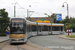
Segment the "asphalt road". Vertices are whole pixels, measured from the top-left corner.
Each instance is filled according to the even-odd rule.
[[[60,35],[48,35],[44,36],[35,36],[30,38],[29,41],[34,44],[44,47],[49,48],[52,50],[75,50],[75,41],[71,40],[62,39],[58,37]],[[71,33],[74,34],[75,34],[75,33]],[[64,35],[64,34],[60,34],[63,35]],[[64,33],[66,34],[68,33]]]

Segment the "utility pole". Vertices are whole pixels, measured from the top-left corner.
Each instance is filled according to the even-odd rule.
[[[15,11],[16,6],[14,6],[14,17],[16,17],[16,9]]]
[[[28,21],[29,13],[28,15],[29,12],[27,8],[27,19]]]
[[[29,14],[31,12],[33,13],[29,15],[29,19],[31,22],[31,17],[30,19],[31,15],[35,12],[33,11],[29,11]]]
[[[11,3],[14,4],[14,17],[16,17],[16,4],[18,3]]]
[[[28,18],[31,22],[31,20],[30,16],[35,12],[33,11],[29,11],[27,8],[27,20]],[[32,14],[28,14],[31,12],[32,12]],[[31,7],[31,5],[28,6]]]

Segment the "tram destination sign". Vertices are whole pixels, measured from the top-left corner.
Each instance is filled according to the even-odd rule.
[[[23,20],[12,20],[12,22],[23,22]]]

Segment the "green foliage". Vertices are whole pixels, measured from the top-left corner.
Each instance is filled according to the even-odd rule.
[[[50,16],[54,18],[56,17],[54,13]]]
[[[8,12],[5,11],[5,9],[0,9],[0,31],[1,35],[6,35],[3,33],[5,33],[7,28],[9,24],[9,21]]]
[[[48,15],[46,16],[50,17],[54,18],[54,24],[56,20],[55,16],[56,18],[56,14],[54,12],[51,16],[46,13],[43,14]],[[61,23],[61,21],[57,21],[57,23]]]
[[[44,13],[44,15],[47,15],[47,13]]]
[[[70,23],[75,23],[75,18],[71,19],[70,18]]]
[[[73,32],[75,32],[75,18],[70,17],[69,22],[69,29],[73,29]],[[67,15],[66,18],[63,20],[62,21],[63,24],[65,24],[65,28],[67,31],[68,27]]]
[[[0,16],[3,17],[8,17],[8,12],[5,12],[5,9],[0,9]]]
[[[70,36],[66,35],[66,37],[75,38],[75,35],[68,35]]]
[[[61,23],[63,21],[57,21],[57,23]]]
[[[71,16],[70,19],[73,19]]]
[[[73,24],[71,24],[71,28],[73,29],[73,32],[75,32],[75,23]]]
[[[49,17],[52,17],[46,13],[43,14],[46,15]]]
[[[4,33],[0,33],[0,36],[8,36]]]
[[[67,23],[67,19],[65,19],[63,20],[62,21],[63,24]]]

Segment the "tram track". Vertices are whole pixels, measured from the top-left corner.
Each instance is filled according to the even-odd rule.
[[[0,50],[2,50],[4,46],[6,46],[9,43],[9,41],[5,41],[5,42],[0,43],[1,44],[5,43],[3,46],[0,47]],[[6,43],[5,43],[6,42]]]
[[[25,48],[19,47],[17,44],[16,46],[18,50],[22,49],[23,50],[27,50]]]
[[[4,41],[6,42],[0,43],[2,46],[1,45],[0,50],[6,50],[10,49],[11,50],[11,49],[18,50],[45,50],[42,48],[40,48],[30,44],[30,43],[27,42],[26,44],[15,44],[17,43],[13,44],[10,44],[9,41]],[[27,48],[26,49],[26,47],[27,47]]]
[[[25,45],[24,43],[24,47],[26,45],[29,47],[36,48],[34,49],[45,50],[31,45],[30,45],[26,43]],[[16,45],[17,49],[20,50],[20,49],[25,50],[29,50],[21,47],[18,47],[21,45]]]
[[[40,50],[44,50],[43,49],[30,45],[26,43],[26,45],[31,46],[29,47],[35,48]]]
[[[9,41],[7,41],[0,43],[1,44],[3,45],[1,46],[0,49],[1,50],[3,50],[4,47],[9,44]],[[23,48],[22,48],[17,45],[13,45],[17,48],[17,50],[23,49],[21,50],[27,50]],[[3,44],[3,43],[4,43],[5,44]]]

